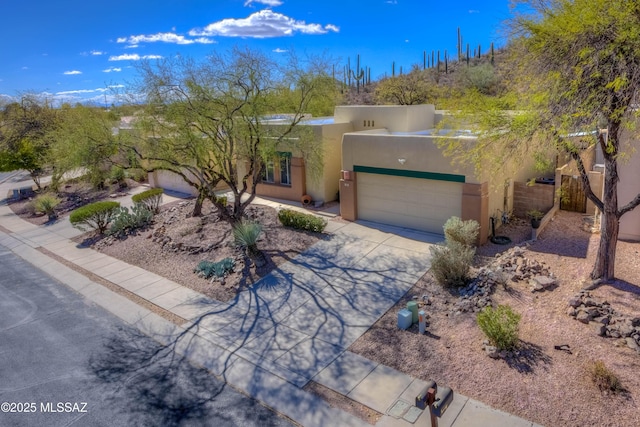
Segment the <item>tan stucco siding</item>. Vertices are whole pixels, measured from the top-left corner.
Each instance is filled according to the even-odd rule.
[[[622,207],[628,203],[640,193],[640,153],[636,152],[631,154],[628,161],[621,161],[618,167],[620,180],[618,184],[618,197],[619,206]],[[637,208],[623,216],[620,221],[619,238],[625,240],[629,240],[640,241],[640,207]]]
[[[317,200],[327,202],[335,200],[339,189],[339,183],[341,167],[341,147],[342,137],[344,133],[352,131],[354,127],[349,123],[340,123],[338,124],[333,124],[318,126],[318,137],[321,138],[322,144],[323,159],[322,163],[322,176],[315,179],[308,169],[307,182],[308,193],[312,196],[313,200]]]
[[[154,188],[158,187],[167,190],[197,196],[197,190],[191,186],[178,174],[164,170],[158,170],[148,174],[149,185]]]
[[[339,106],[335,108],[335,122],[339,123],[352,122],[354,131],[386,128],[393,132],[411,132],[434,128],[434,123],[435,107],[432,105],[426,105],[399,106],[385,105],[365,106],[361,105],[353,106]]]
[[[473,172],[473,167],[460,165],[452,166],[450,158],[445,157],[434,141],[435,137],[424,136],[383,134],[374,136],[365,134],[348,133],[344,135],[342,146],[343,160],[342,166],[344,170],[353,170],[354,165],[377,167],[382,168],[464,175],[469,183],[479,183]],[[404,165],[398,159],[404,159]]]

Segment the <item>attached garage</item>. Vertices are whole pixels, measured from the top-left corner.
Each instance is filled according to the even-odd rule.
[[[356,166],[354,170],[357,174],[357,218],[361,219],[441,234],[444,223],[452,216],[461,216],[464,176],[455,175],[361,167]]]

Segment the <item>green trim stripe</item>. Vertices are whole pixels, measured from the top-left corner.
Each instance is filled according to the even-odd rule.
[[[360,172],[374,174],[396,176],[413,178],[434,180],[443,181],[465,183],[465,176],[463,175],[428,172],[409,170],[404,170],[383,168],[364,166],[354,165],[353,169],[355,173]]]

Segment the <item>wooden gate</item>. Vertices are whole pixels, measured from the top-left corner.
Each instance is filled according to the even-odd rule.
[[[586,196],[583,190],[582,183],[578,178],[568,175],[562,175],[561,190],[561,199],[560,208],[563,210],[586,213]]]

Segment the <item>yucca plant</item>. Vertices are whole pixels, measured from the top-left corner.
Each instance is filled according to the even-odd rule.
[[[55,196],[51,194],[42,194],[36,198],[33,202],[33,207],[36,212],[41,212],[48,215],[49,219],[52,220],[57,218],[57,213],[56,215],[55,209],[61,202],[61,200]]]
[[[254,262],[258,266],[263,265],[264,258],[262,252],[257,248],[257,243],[260,237],[262,230],[262,225],[256,222],[244,220],[233,227],[233,232],[234,240],[237,246],[244,248],[247,254]]]

